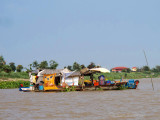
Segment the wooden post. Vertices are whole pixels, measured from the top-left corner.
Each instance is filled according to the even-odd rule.
[[[62,83],[62,75],[60,75],[60,86]]]
[[[82,90],[84,86],[84,76],[82,76]]]

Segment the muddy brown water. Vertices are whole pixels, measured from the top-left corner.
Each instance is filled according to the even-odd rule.
[[[57,93],[51,92],[19,92],[18,89],[0,89],[0,119],[3,120],[23,120],[21,119],[28,120],[40,120],[44,119],[49,120],[55,119],[53,120],[75,120],[79,119],[88,120],[94,119],[95,120],[125,120],[123,119],[132,120],[136,120],[134,119],[141,120],[145,119],[152,120],[160,120],[160,78],[156,78],[158,79],[153,79],[155,91],[152,90],[152,85],[149,79],[141,79],[139,85],[137,89],[123,90],[98,91],[71,92],[61,92]]]

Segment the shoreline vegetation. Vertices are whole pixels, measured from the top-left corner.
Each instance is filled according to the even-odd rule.
[[[19,88],[20,84],[23,84],[24,87],[28,87],[30,84],[30,82],[29,81],[25,81],[19,80],[17,81],[0,81],[0,89],[8,89]]]

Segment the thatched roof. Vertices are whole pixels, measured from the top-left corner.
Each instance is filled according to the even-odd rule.
[[[70,70],[66,69],[53,69],[55,70],[51,69],[45,69],[38,73],[38,76],[43,76],[45,74],[52,74],[56,73],[56,76],[61,76],[64,72],[67,76],[68,77],[72,77],[79,76],[82,74],[78,71],[75,71],[71,72]]]
[[[36,70],[31,71],[31,73],[38,74],[39,70],[38,69]]]
[[[53,69],[55,70],[51,69],[44,69],[43,71],[42,69],[42,74],[55,74],[53,73],[59,74],[64,70],[62,69]]]
[[[78,71],[74,71],[76,72],[72,72],[68,77],[82,76],[80,75],[82,74]]]
[[[56,76],[60,76],[63,72],[70,72],[70,70],[66,69],[46,69],[42,70],[40,73],[39,71],[39,75],[43,75],[42,76],[45,74],[52,74],[56,73]]]
[[[96,72],[94,71],[90,71],[90,69],[86,68],[82,69],[81,68],[80,72],[82,75],[87,76],[92,74]]]

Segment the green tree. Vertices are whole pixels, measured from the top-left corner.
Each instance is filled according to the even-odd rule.
[[[96,68],[101,68],[101,66],[99,65],[97,65]]]
[[[32,64],[27,65],[29,66],[29,70],[32,71]]]
[[[157,65],[156,68],[159,73],[160,71],[160,66]]]
[[[48,62],[47,61],[43,61],[39,64],[39,68],[44,69],[48,68]]]
[[[34,61],[32,64],[33,68],[38,69],[39,66],[38,61]]]
[[[9,63],[9,64],[13,72],[14,71],[15,73],[16,68],[15,64],[16,63],[13,62]]]
[[[12,68],[8,65],[3,65],[3,72],[4,70],[7,74],[8,73],[12,71]]]
[[[50,65],[51,70],[52,69],[56,69],[58,65],[58,63],[56,61],[52,60],[49,61]]]
[[[87,68],[92,69],[90,68],[95,68],[96,67],[95,63],[91,62],[87,67]]]
[[[128,70],[124,69],[120,72],[128,72],[126,71]]]
[[[145,71],[150,71],[150,68],[147,66],[143,66],[142,70]]]
[[[130,73],[131,71],[130,67],[129,69],[128,67],[127,72]]]
[[[154,72],[158,72],[158,71],[156,68],[152,68],[151,71]]]
[[[81,70],[82,69],[86,68],[84,64],[82,64],[81,66]]]
[[[73,71],[72,66],[68,65],[67,68],[68,70]]]
[[[23,68],[23,66],[22,65],[18,65],[16,68],[17,72],[21,72]]]
[[[142,72],[142,68],[137,67],[137,72]]]
[[[6,63],[3,56],[0,56],[0,69],[2,69],[3,65],[6,65]]]
[[[73,65],[73,70],[78,70],[78,72],[81,68],[80,64],[79,64],[76,62],[74,62]]]
[[[131,69],[129,68],[127,69],[123,69],[122,72],[125,72],[130,73],[131,71]]]
[[[32,70],[29,69],[25,67],[24,69],[27,70],[24,72],[28,73],[32,71]]]

